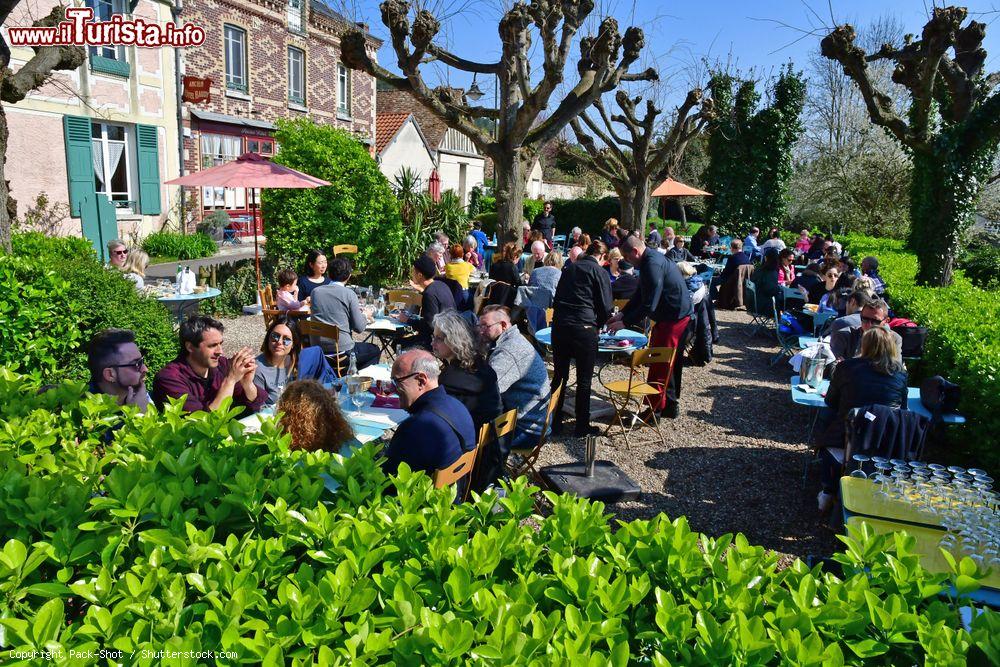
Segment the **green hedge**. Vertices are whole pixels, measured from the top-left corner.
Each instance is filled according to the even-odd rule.
[[[536,516],[531,486],[518,479],[503,499],[492,493],[465,504],[453,505],[453,490],[434,490],[428,477],[404,469],[391,480],[382,474],[371,443],[348,459],[325,453],[288,452],[288,440],[266,419],[260,433],[249,435],[223,411],[185,416],[176,403],[161,414],[124,414],[105,397],[79,398],[80,386],[66,386],[38,396],[34,385],[0,368],[0,537],[0,586],[4,607],[0,651],[95,652],[65,664],[99,664],[99,649],[123,651],[127,664],[408,665],[739,665],[985,664],[1000,658],[1000,614],[984,610],[963,630],[955,601],[938,596],[951,578],[962,593],[978,587],[974,562],[963,558],[952,577],[926,573],[912,553],[912,537],[858,534],[836,558],[846,571],[839,577],[797,562],[779,570],[777,554],[749,544],[742,535],[713,538],[693,533],[684,518],[618,522],[613,530],[602,504],[549,493],[551,514]],[[217,658],[162,661],[155,651],[216,652]],[[324,473],[342,486],[334,495],[324,491]]]
[[[857,259],[871,254],[879,259],[881,273],[886,282],[891,304],[896,312],[929,328],[929,335],[921,368],[923,375],[939,374],[962,386],[961,410],[969,420],[964,427],[948,426],[947,431],[954,456],[967,464],[1000,471],[1000,450],[996,445],[1000,424],[1000,336],[996,327],[1000,319],[1000,292],[975,288],[961,272],[957,272],[952,286],[945,288],[916,286],[917,261],[915,255],[905,251],[902,241],[849,235],[843,243]]]
[[[96,258],[96,253],[90,241],[81,237],[58,237],[48,236],[40,232],[25,232],[13,234],[11,239],[13,255],[26,258],[30,260],[46,257],[58,262],[89,258]]]
[[[180,260],[190,260],[213,256],[217,252],[218,248],[214,240],[206,233],[198,233],[185,235],[172,232],[155,232],[144,238],[141,248],[152,257],[175,257]]]
[[[553,200],[553,213],[556,219],[558,234],[569,234],[573,227],[580,227],[582,231],[594,238],[602,232],[606,221],[610,218],[620,218],[620,205],[617,197],[606,197],[598,200],[582,199],[573,199],[569,200],[561,199]]]
[[[24,347],[18,341],[33,339],[23,363],[17,364],[4,344],[3,361],[25,369],[37,363],[48,381],[64,378],[87,378],[86,358],[82,348],[97,331],[109,327],[132,329],[152,375],[177,355],[177,339],[173,329],[173,318],[157,300],[138,294],[133,283],[125,279],[120,272],[107,269],[99,263],[94,252],[80,256],[80,238],[53,238],[44,244],[32,235],[15,234],[11,240],[17,258],[0,257],[8,268],[2,273],[6,288],[0,298],[0,312],[11,312],[11,319],[4,318],[5,341],[12,341],[14,348]]]

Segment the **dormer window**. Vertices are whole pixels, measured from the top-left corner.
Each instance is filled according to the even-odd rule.
[[[303,28],[304,0],[289,0],[288,4],[287,13],[288,26],[289,30],[296,32],[303,32]]]

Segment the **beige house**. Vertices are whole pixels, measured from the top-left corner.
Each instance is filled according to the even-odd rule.
[[[415,173],[420,180],[421,189],[426,189],[436,165],[433,153],[413,115],[405,113],[379,113],[376,117],[376,140],[375,145],[376,159],[382,172],[392,184],[405,168]]]
[[[5,106],[10,131],[6,173],[21,214],[44,193],[49,201],[69,210],[58,232],[67,235],[83,235],[91,240],[100,253],[108,239],[144,235],[160,226],[166,218],[178,188],[163,186],[163,181],[179,174],[178,113],[174,48],[89,47],[87,60],[78,70],[54,72],[47,83],[18,104]],[[94,8],[96,17],[108,20],[113,13],[163,24],[172,21],[172,3],[155,0],[138,0],[131,4],[121,0],[89,0],[86,5]],[[8,17],[5,26],[31,26],[35,17],[44,16],[57,4],[56,0],[22,0]],[[31,48],[13,47],[10,66],[16,70],[34,55]]]
[[[412,115],[434,156],[435,167],[440,177],[440,191],[453,190],[464,206],[468,204],[472,187],[483,185],[486,160],[469,138],[456,130],[447,127],[442,120],[418,103],[406,92],[380,89],[377,93],[377,108],[380,115],[384,113]]]

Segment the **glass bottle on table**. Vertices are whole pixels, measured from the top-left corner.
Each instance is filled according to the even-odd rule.
[[[357,361],[355,352],[352,350],[350,353],[349,357],[348,376],[356,376],[358,371],[357,366]]]

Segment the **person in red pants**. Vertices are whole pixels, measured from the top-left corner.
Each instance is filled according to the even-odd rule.
[[[683,360],[683,341],[694,310],[688,289],[677,265],[655,250],[647,247],[641,238],[630,235],[619,247],[625,259],[636,267],[639,273],[639,288],[622,311],[608,321],[609,330],[616,331],[625,327],[637,328],[647,316],[654,322],[649,346],[673,348],[675,352],[673,364],[653,364],[649,370],[648,381],[663,387],[659,395],[647,399],[650,409],[659,412],[661,417],[675,418],[679,413],[679,401]]]

